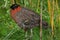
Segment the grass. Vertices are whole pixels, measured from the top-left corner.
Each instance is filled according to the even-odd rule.
[[[18,26],[11,17],[10,14],[10,7],[12,3],[11,4],[11,0],[0,0],[0,40],[25,40],[24,36],[25,34],[24,30],[19,28]],[[50,26],[51,26],[50,23],[50,15],[48,9],[48,7],[49,3],[48,5],[48,0],[44,0],[43,2],[43,6],[41,7],[43,7],[42,18],[43,20],[47,21],[49,25],[49,28],[47,29],[42,29],[42,34],[43,32],[42,39],[43,40],[60,40],[60,9],[59,5],[60,5],[58,0],[56,0],[54,1],[56,5],[54,5],[54,13],[53,18],[54,16],[53,20],[54,18],[53,22],[54,20],[54,38],[50,37],[52,36],[51,32],[52,34],[52,28]],[[22,1],[24,0],[17,0],[17,3],[22,6],[29,8],[32,10],[33,10],[39,14],[40,14],[40,7],[39,7],[41,0],[29,0],[31,1],[26,0]],[[40,40],[40,36],[39,35],[40,31],[39,27],[35,27],[37,28],[33,28],[33,38],[31,39],[36,40]],[[50,3],[52,6],[52,1],[50,0],[51,3]],[[49,6],[49,8],[53,9],[52,8],[52,7]],[[39,1],[40,1],[40,2],[39,3]],[[51,11],[52,11],[53,10],[51,10]]]

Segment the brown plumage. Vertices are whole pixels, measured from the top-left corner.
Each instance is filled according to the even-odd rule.
[[[20,27],[26,30],[27,29],[31,29],[31,28],[39,26],[40,22],[39,24],[40,20],[40,15],[39,15],[35,12],[26,8],[22,7],[18,6],[20,5],[14,4],[11,6],[11,16],[16,22],[19,26]],[[47,23],[43,21],[42,25],[46,27],[45,28],[49,25]]]

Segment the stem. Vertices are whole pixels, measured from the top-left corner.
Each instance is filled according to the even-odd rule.
[[[24,40],[28,40],[28,39],[27,35],[28,37],[27,32],[26,30],[25,37],[26,39]]]
[[[32,28],[31,30],[30,28],[31,33],[30,38],[30,40],[32,40],[33,32]]]
[[[11,0],[12,5],[13,4],[16,4],[16,0]]]
[[[41,8],[40,19],[40,40],[42,40],[42,0],[41,2]]]
[[[53,0],[52,5],[53,8],[52,9],[51,19],[51,23],[52,31],[52,38],[54,38],[54,0]]]

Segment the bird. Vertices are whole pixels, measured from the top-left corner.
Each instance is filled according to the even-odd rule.
[[[27,30],[31,30],[31,37],[32,35],[32,28],[37,27],[40,25],[40,15],[37,15],[39,14],[30,9],[23,7],[19,6],[21,5],[16,4],[12,4],[10,8],[11,8],[10,13],[11,16],[13,20],[17,23],[20,28],[24,29],[25,32],[27,32]],[[48,24],[47,22],[43,21],[42,22],[43,28],[47,28]]]

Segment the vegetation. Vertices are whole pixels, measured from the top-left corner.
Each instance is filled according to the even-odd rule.
[[[42,13],[42,19],[48,22],[49,26],[48,25],[48,29],[43,29],[42,27],[42,40],[60,40],[60,8],[59,4],[60,6],[60,1],[58,0],[16,0],[17,4],[21,5],[22,6],[30,9],[35,11],[36,12],[40,15],[41,11],[41,1],[42,3],[42,8],[43,6]],[[19,27],[18,26],[11,17],[10,14],[10,6],[12,5],[12,1],[10,0],[0,0],[0,40],[25,40],[25,36],[24,38],[25,33],[24,30]],[[35,27],[37,28],[33,28],[33,36],[32,40],[40,40],[40,31],[39,27]],[[30,31],[27,32],[30,33]],[[29,36],[29,35],[28,34],[28,36]]]

